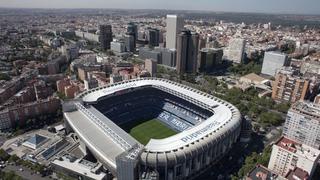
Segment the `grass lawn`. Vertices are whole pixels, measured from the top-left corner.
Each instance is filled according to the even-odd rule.
[[[178,133],[176,132],[160,122],[159,120],[154,119],[152,120],[139,122],[128,124],[124,127],[122,128],[126,131],[137,140],[141,143],[145,145],[149,142],[150,139],[161,139],[169,137]]]

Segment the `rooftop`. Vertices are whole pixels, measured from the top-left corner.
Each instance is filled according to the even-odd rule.
[[[304,180],[308,179],[309,175],[308,172],[305,171],[299,168],[295,168],[294,170],[290,170],[286,177],[289,180]]]
[[[316,161],[320,154],[320,150],[318,150],[307,145],[298,143],[292,140],[285,137],[283,137],[278,140],[275,145],[293,153],[300,156],[310,160],[312,161]]]
[[[293,104],[290,110],[291,112],[292,110],[300,113],[301,114],[311,117],[313,119],[319,120],[320,122],[320,105],[312,103],[302,101],[296,102],[298,103]]]
[[[247,176],[247,179],[252,180],[271,180],[277,177],[278,175],[272,172],[267,168],[261,165],[257,165],[254,169],[249,172]]]
[[[30,137],[27,141],[27,142],[37,145],[41,143],[45,140],[47,139],[47,138],[37,134],[33,135],[35,136]]]
[[[84,160],[78,159],[72,158],[74,157],[68,156],[67,155],[59,159],[57,159],[53,161],[53,164],[57,165],[66,169],[77,172],[77,173],[85,175],[87,177],[94,179],[101,180],[105,178],[106,176],[106,174],[102,172],[96,173],[94,172],[99,165],[100,164],[94,163],[92,163]]]
[[[241,77],[242,78],[246,78],[252,81],[260,81],[261,82],[265,80],[266,79],[254,73],[251,73],[246,75]]]

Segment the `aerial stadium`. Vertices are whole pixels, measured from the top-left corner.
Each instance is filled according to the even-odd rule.
[[[81,145],[85,151],[92,154],[115,177],[120,180],[139,179],[162,179],[166,180],[177,179],[189,179],[196,176],[205,169],[216,163],[228,152],[239,137],[241,128],[241,115],[237,108],[227,102],[205,93],[184,85],[164,79],[152,78],[142,78],[121,82],[87,91],[79,95],[73,100],[63,105],[64,115],[67,131],[76,133],[81,140]]]

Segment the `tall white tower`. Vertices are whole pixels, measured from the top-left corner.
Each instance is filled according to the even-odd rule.
[[[177,35],[180,33],[184,26],[184,19],[176,15],[167,15],[167,17],[166,24],[167,22],[166,28],[167,32],[166,33],[166,48],[171,49],[176,49]]]

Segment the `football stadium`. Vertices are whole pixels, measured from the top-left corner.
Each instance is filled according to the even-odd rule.
[[[241,116],[237,108],[227,102],[205,93],[184,85],[164,79],[152,78],[141,78],[121,82],[87,91],[77,96],[74,100],[64,103],[63,108],[67,132],[75,132],[80,138],[83,151],[92,154],[115,177],[120,180],[139,179],[188,179],[196,176],[205,169],[219,161],[228,151],[237,140],[240,134],[241,126]]]

